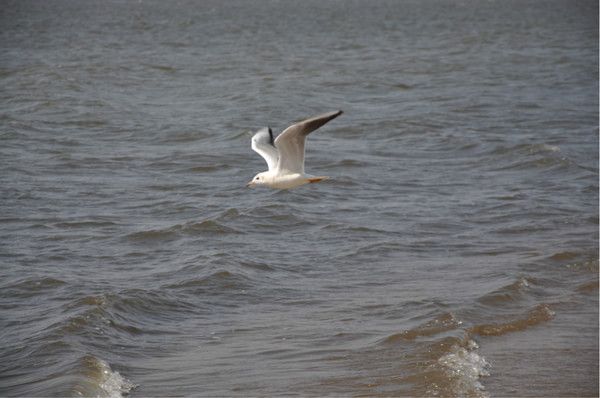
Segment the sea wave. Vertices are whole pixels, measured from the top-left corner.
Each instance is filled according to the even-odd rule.
[[[427,395],[438,396],[465,396],[488,397],[487,393],[484,386],[481,381],[481,377],[490,376],[490,370],[491,366],[488,362],[478,351],[479,347],[475,341],[468,339],[465,345],[453,345],[448,353],[439,358],[435,366],[441,367],[446,377],[448,382],[445,389],[440,388],[440,385],[433,384]]]
[[[200,236],[208,234],[215,234],[219,235],[226,234],[237,234],[241,232],[214,220],[206,220],[198,222],[191,222],[180,224],[165,228],[153,229],[148,229],[128,234],[127,238],[132,241],[139,242],[151,242],[159,240],[171,240],[184,236]]]
[[[505,305],[506,303],[515,302],[522,298],[524,294],[533,282],[531,280],[524,277],[519,277],[516,281],[484,295],[477,300],[479,303],[487,306],[494,307]]]
[[[482,324],[471,327],[469,331],[473,334],[484,336],[498,336],[513,332],[521,331],[548,321],[555,317],[555,313],[548,304],[541,304],[536,306],[523,316],[500,323]]]
[[[107,362],[92,355],[86,355],[79,360],[79,363],[75,371],[78,377],[71,391],[74,396],[91,397],[89,396],[112,398],[120,398],[128,395],[137,386],[133,383],[124,377],[117,371],[113,369]]]
[[[398,370],[398,375],[386,383],[398,385],[395,391],[400,395],[407,396],[459,396],[488,397],[481,378],[490,375],[491,366],[479,350],[479,346],[464,325],[463,321],[454,313],[445,312],[436,315],[430,320],[409,329],[388,336],[379,342],[379,347],[392,355],[403,355],[406,364]]]
[[[435,317],[431,320],[414,328],[403,331],[399,333],[388,336],[382,341],[386,344],[393,343],[403,340],[411,341],[422,337],[426,337],[457,329],[462,323],[461,321],[457,319],[455,315],[451,313],[444,313]]]

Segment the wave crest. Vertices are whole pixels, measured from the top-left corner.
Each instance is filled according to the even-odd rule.
[[[77,372],[80,376],[72,389],[73,395],[115,398],[120,398],[129,394],[136,386],[136,385],[111,368],[108,363],[91,355],[87,355],[80,360]]]
[[[555,314],[547,304],[540,304],[527,313],[524,317],[513,320],[504,323],[484,324],[474,326],[468,330],[473,334],[476,334],[482,336],[498,336],[513,332],[521,331],[553,319]]]

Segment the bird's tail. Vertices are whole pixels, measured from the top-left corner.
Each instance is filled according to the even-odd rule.
[[[315,176],[317,177],[312,177],[308,178],[309,183],[315,183],[323,181],[329,179],[329,177],[327,176]]]

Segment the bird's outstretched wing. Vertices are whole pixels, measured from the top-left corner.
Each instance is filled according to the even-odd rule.
[[[276,168],[279,156],[279,153],[276,147],[274,146],[273,133],[271,129],[267,127],[260,130],[252,137],[251,144],[252,149],[264,158],[267,163],[269,171],[273,170]]]
[[[297,173],[304,174],[304,164],[305,142],[307,135],[343,113],[341,110],[327,113],[307,119],[292,125],[286,129],[275,139],[274,144],[279,152],[279,159],[277,163],[277,169],[279,173]]]

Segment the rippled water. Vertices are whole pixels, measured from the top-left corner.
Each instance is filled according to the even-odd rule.
[[[302,1],[161,2],[145,1],[4,2],[0,10],[0,307],[0,396],[162,396],[171,395],[234,396],[598,396],[598,2],[589,1]],[[294,120],[341,108],[345,113],[309,137],[306,171],[333,178],[290,191],[250,190],[244,184],[267,165],[250,148],[250,131],[269,125],[279,132]]]

